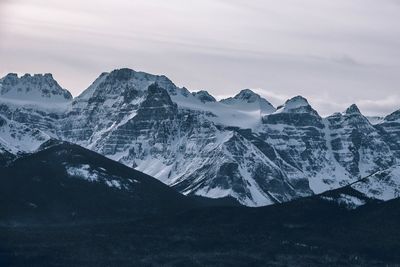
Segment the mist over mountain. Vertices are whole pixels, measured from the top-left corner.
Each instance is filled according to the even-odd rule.
[[[398,262],[400,174],[400,110],[383,117],[365,117],[356,105],[326,117],[321,117],[304,96],[298,95],[275,107],[269,101],[250,89],[244,89],[233,96],[219,101],[206,91],[191,92],[187,89],[178,87],[168,77],[125,69],[102,73],[81,95],[74,98],[54,80],[51,74],[18,75],[10,74],[0,80],[0,238],[0,265],[9,266],[77,265],[164,266],[275,266],[349,266],[395,266]]]
[[[400,149],[400,123],[396,111],[375,123],[363,115],[356,105],[327,117],[321,117],[303,96],[295,96],[276,108],[268,100],[246,88],[233,97],[218,101],[206,91],[190,93],[186,88],[179,88],[165,76],[154,75],[129,69],[119,69],[108,73],[103,73],[80,95],[73,99],[67,91],[61,88],[51,75],[25,75],[21,77],[11,74],[1,79],[0,111],[2,122],[0,129],[3,157],[7,158],[34,151],[44,142],[51,138],[75,143],[156,178],[186,195],[194,195],[214,198],[233,197],[246,206],[260,206],[280,203],[334,189],[350,184],[379,171],[384,171],[398,164]]]

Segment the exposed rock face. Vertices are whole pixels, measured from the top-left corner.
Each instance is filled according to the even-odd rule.
[[[395,153],[396,157],[396,158],[400,158],[400,109],[385,117],[383,121],[375,126],[378,128],[380,134],[383,136],[384,140],[389,146],[391,150]]]
[[[300,127],[312,125],[318,128],[323,128],[321,118],[315,110],[311,107],[306,99],[300,96],[293,97],[295,98],[287,100],[285,104],[277,109],[275,112],[263,118],[264,124],[270,124],[274,125],[279,124],[287,124],[296,127]]]
[[[384,142],[383,138],[374,126],[370,124],[367,118],[363,116],[355,105],[351,105],[343,114],[338,113],[328,117],[332,151],[336,161],[343,167],[350,177],[356,177],[361,178],[377,171],[385,169],[395,164],[395,158],[388,144]]]
[[[326,139],[324,130],[325,126],[323,120],[313,108],[308,104],[307,100],[301,97],[294,97],[288,101],[274,113],[263,118],[263,127],[260,131],[260,135],[263,141],[271,145],[275,150],[277,154],[276,163],[280,164],[294,184],[299,184],[304,191],[305,189],[304,180],[308,180],[312,190],[318,192],[323,189],[314,183],[314,178],[320,174],[326,166],[326,158],[329,157]],[[322,181],[322,176],[316,179],[324,185],[327,181]]]
[[[0,97],[5,99],[18,100],[22,100],[30,102],[43,102],[49,100],[53,102],[66,102],[72,100],[72,95],[66,90],[61,88],[59,84],[54,80],[52,74],[36,74],[32,76],[30,74],[26,74],[19,78],[17,74],[9,74],[0,80]]]
[[[395,199],[400,197],[400,165],[395,165],[387,169],[380,171],[378,171],[364,178],[344,187],[322,193],[319,198],[337,203],[349,209],[354,209],[360,206],[373,202],[380,202]]]
[[[372,176],[355,183],[350,186],[357,191],[369,198],[385,201],[393,199],[400,197],[400,167],[398,164],[383,171],[377,172]]]
[[[49,140],[50,136],[36,128],[29,127],[24,124],[20,123],[16,121],[10,120],[0,114],[0,153],[5,157],[9,158],[11,154],[18,155],[16,154],[32,152],[38,149],[41,144]]]
[[[194,96],[202,102],[204,103],[211,102],[216,102],[216,99],[206,91],[202,90],[203,91],[193,92],[192,95]]]
[[[241,91],[235,96],[230,98],[229,98],[221,100],[221,104],[222,103],[233,106],[243,109],[259,109],[261,114],[264,115],[269,114],[275,111],[275,109],[271,103],[270,103],[259,95],[255,93],[249,89],[245,89]]]
[[[256,206],[274,203],[278,200],[286,201],[298,195],[288,184],[280,170],[264,155],[247,140],[235,131],[219,127],[207,119],[207,115],[200,111],[181,109],[172,101],[170,95],[158,83],[149,86],[147,90],[138,92],[133,100],[136,104],[124,109],[125,114],[109,121],[107,125],[101,126],[107,130],[84,131],[73,138],[70,133],[79,127],[72,125],[65,132],[66,138],[85,145],[109,157],[153,176],[187,194],[194,194],[219,197],[230,195],[234,196],[243,203]],[[103,121],[107,119],[82,118],[80,113],[76,113],[77,119],[70,119],[72,115],[67,116],[65,125],[79,121]],[[275,188],[270,194],[266,189],[268,183],[273,184],[272,180],[276,180]],[[109,119],[118,112],[111,112],[105,116]],[[248,153],[247,158],[240,157],[241,153]],[[83,110],[93,110],[87,105]],[[74,102],[80,103],[80,96]],[[259,184],[264,186],[264,190],[259,188]],[[256,151],[246,152],[249,148]],[[176,94],[181,93],[177,87]],[[90,116],[98,114],[89,112]],[[97,122],[94,128],[100,126]],[[263,176],[269,179],[263,181]],[[95,132],[102,132],[101,136]],[[90,141],[85,143],[81,139]]]
[[[6,123],[16,123],[33,131],[25,134],[36,140],[46,140],[53,138],[74,142],[157,178],[183,193],[214,197],[232,196],[245,205],[258,206],[282,202],[347,185],[375,172],[386,169],[396,164],[400,155],[400,121],[396,112],[388,116],[380,123],[373,126],[354,104],[343,113],[336,113],[324,119],[311,106],[305,98],[298,95],[276,109],[266,100],[248,89],[243,90],[234,97],[217,102],[206,90],[191,94],[186,88],[178,88],[166,77],[137,72],[125,68],[102,74],[87,90],[70,102],[66,108],[52,110],[41,107],[0,103],[0,113]],[[38,131],[35,138],[34,129]]]

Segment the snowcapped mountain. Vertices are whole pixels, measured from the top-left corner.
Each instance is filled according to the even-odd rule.
[[[211,102],[216,102],[217,100],[211,95],[206,91],[202,90],[197,92],[192,92],[192,95],[202,102],[204,103]]]
[[[47,101],[60,103],[65,102],[72,100],[72,95],[66,90],[60,87],[60,85],[56,82],[51,74],[36,74],[32,76],[30,74],[26,74],[19,78],[17,74],[10,73],[0,80],[0,96],[2,99],[23,101],[30,102],[39,103],[43,103]]]
[[[342,113],[336,113],[323,119],[304,97],[296,96],[276,109],[265,99],[248,89],[242,90],[234,97],[218,101],[206,91],[191,93],[185,88],[179,88],[167,77],[138,72],[128,69],[122,69],[101,74],[87,90],[71,101],[69,97],[65,97],[65,106],[48,108],[60,100],[50,97],[48,107],[42,106],[17,105],[15,101],[10,103],[0,97],[0,114],[7,123],[14,123],[32,130],[37,129],[40,133],[27,132],[25,137],[44,141],[53,138],[69,141],[83,146],[152,176],[188,195],[197,195],[215,198],[231,196],[247,206],[259,206],[282,202],[345,186],[373,173],[387,169],[397,164],[400,154],[400,125],[399,114],[395,112],[373,126],[354,104]],[[41,86],[32,86],[27,82],[24,86],[42,93]],[[20,142],[8,139],[4,147]],[[0,137],[7,137],[6,130]],[[36,145],[24,150],[31,151]],[[25,94],[20,99],[26,101]]]
[[[60,117],[63,115],[71,104],[72,96],[68,91],[60,87],[51,74],[36,74],[32,76],[30,74],[26,74],[19,78],[17,74],[9,74],[0,80],[0,120],[4,121],[0,129],[0,139],[6,140],[7,146],[10,146],[15,153],[22,152],[30,152],[37,148],[42,143],[50,138],[58,138],[57,129]]]
[[[400,165],[396,165],[391,167],[386,170],[380,171],[367,178],[357,182],[351,185],[351,188],[361,193],[367,197],[373,199],[379,200],[386,201],[400,197]]]
[[[343,167],[350,177],[365,177],[377,171],[382,170],[394,165],[396,162],[393,152],[375,127],[371,124],[367,118],[363,116],[356,105],[352,105],[343,114],[337,113],[327,118],[330,124],[330,129],[332,149],[336,160]]]
[[[298,96],[289,100],[275,112],[267,116],[263,117],[263,125],[258,134],[263,141],[273,147],[276,155],[275,160],[279,166],[283,169],[293,184],[299,184],[304,190],[307,186],[316,193],[330,188],[327,181],[322,181],[330,177],[322,173],[327,166],[327,162],[329,162],[329,156],[327,140],[325,138],[325,128],[324,121],[312,107],[308,104],[307,100]]]
[[[377,125],[377,129],[379,130],[385,141],[389,146],[391,150],[395,153],[397,159],[398,158],[400,157],[400,110],[398,110],[385,117],[383,121],[379,124]]]
[[[239,110],[250,111],[260,112],[261,116],[269,114],[275,112],[276,109],[273,106],[273,105],[259,95],[255,93],[249,89],[245,89],[240,91],[236,96],[229,98],[221,100],[220,102],[233,107]]]
[[[300,96],[296,96],[286,101],[286,103],[278,108],[275,113],[275,114],[282,113],[303,114],[307,114],[309,113],[315,116],[318,116],[318,113],[314,110],[311,107],[308,102],[304,97]]]
[[[400,165],[396,165],[384,170],[378,171],[362,179],[341,188],[326,192],[320,195],[323,200],[332,201],[344,206],[350,209],[354,209],[360,206],[373,202],[380,202],[395,199],[400,197]]]
[[[104,81],[97,81],[87,90],[93,90],[93,95],[85,92],[74,101],[69,115],[65,118],[60,131],[64,139],[78,143],[153,176],[185,193],[217,197],[233,196],[243,203],[255,206],[270,204],[280,201],[286,201],[296,196],[296,193],[287,182],[278,167],[274,164],[246,139],[236,132],[217,125],[212,120],[216,115],[209,111],[188,108],[188,103],[204,104],[194,96],[186,93],[185,89],[174,88],[172,83],[164,79],[166,91],[158,82],[158,76],[147,76],[147,80],[141,83],[136,82],[136,75],[132,73],[131,78],[126,80],[126,84],[119,84],[120,92],[112,95],[113,89],[109,85],[114,86],[114,82],[104,82],[108,78],[100,77]],[[259,188],[261,184],[266,189],[273,179],[283,187],[269,191]],[[173,102],[174,98],[187,103],[182,107]],[[239,155],[249,148],[252,149],[244,159]],[[157,85],[150,85],[147,89],[142,87],[157,81]],[[265,174],[265,181],[260,177],[252,178],[257,174],[261,176]],[[132,99],[124,97],[128,92],[132,94]],[[222,104],[214,103],[222,106],[220,110],[227,109]],[[110,73],[114,78],[120,74]],[[92,110],[101,110],[95,114]],[[255,182],[256,178],[262,182]],[[99,90],[94,90],[95,85]]]
[[[0,150],[2,147],[3,150],[15,155],[21,153],[26,153],[36,151],[42,144],[50,139],[50,136],[43,132],[35,128],[28,127],[21,123],[14,121],[8,119],[1,115],[0,116]]]

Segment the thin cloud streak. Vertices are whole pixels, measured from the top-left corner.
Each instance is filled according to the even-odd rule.
[[[5,2],[0,0],[0,76],[10,72],[24,73],[29,72],[52,72],[62,85],[77,95],[89,85],[101,72],[123,67],[166,75],[178,85],[187,87],[191,90],[207,89],[215,95],[233,95],[243,88],[254,88],[276,105],[282,104],[285,98],[301,94],[306,97],[321,114],[328,115],[336,111],[343,111],[349,104],[358,103],[364,113],[382,115],[399,108],[400,59],[400,6],[395,0],[340,0],[336,1],[320,0],[286,0],[278,2],[270,0],[245,1],[241,0],[173,0],[169,1],[153,0],[80,1],[17,0]]]

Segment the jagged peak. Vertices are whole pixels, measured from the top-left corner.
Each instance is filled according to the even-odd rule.
[[[265,99],[256,93],[249,89],[242,89],[238,94],[233,97],[223,99],[219,102],[234,107],[238,109],[251,111],[258,110],[260,111],[261,117],[272,113],[276,111],[275,107],[269,102]]]
[[[172,103],[172,101],[167,91],[161,86],[156,82],[151,84],[150,84],[147,89],[145,96],[145,101],[149,100],[150,99],[160,101],[165,101],[169,103]]]
[[[287,100],[284,105],[280,106],[275,113],[315,113],[317,116],[317,112],[312,108],[307,99],[302,96],[299,95],[294,97]]]
[[[27,73],[19,77],[20,76],[16,73],[8,73],[8,74],[0,80],[5,83],[6,83],[9,81],[24,81],[31,82],[48,81],[53,82],[58,85],[57,81],[54,79],[52,74],[51,73],[37,74],[33,74]]]
[[[193,92],[192,91],[192,95],[198,99],[202,102],[204,103],[209,102],[216,102],[216,99],[210,94],[207,91],[203,90],[199,90],[201,91]]]
[[[157,83],[171,94],[176,94],[177,87],[173,82],[164,75],[156,75],[137,71],[127,68],[122,68],[120,69],[116,69],[110,72],[103,72],[76,100],[84,100],[101,95],[104,98],[110,97],[114,98],[129,93],[128,91],[146,91],[151,84]]]
[[[361,114],[361,113],[357,105],[356,104],[352,104],[351,106],[346,109],[345,114],[349,115],[354,114]]]
[[[142,118],[154,120],[169,118],[172,118],[177,111],[177,105],[172,101],[168,92],[157,83],[152,83],[148,88],[145,99],[140,105],[138,112],[137,118]]]
[[[293,107],[309,106],[308,100],[302,96],[300,95],[294,97],[290,99],[289,99],[285,102],[285,106],[289,106],[289,105]]]
[[[243,89],[237,94],[233,97],[225,98],[227,99],[223,99],[219,102],[226,104],[234,104],[240,101],[246,103],[250,103],[248,104],[255,103],[260,104],[260,108],[266,112],[264,113],[271,113],[275,111],[275,109],[271,103],[261,96],[250,89]]]
[[[227,99],[223,99],[219,102],[226,103],[228,103],[227,104],[235,100],[243,100],[247,102],[247,103],[251,103],[261,100],[259,99],[263,99],[262,97],[251,90],[249,89],[243,89],[237,94],[233,97],[225,98]],[[268,102],[268,101],[264,99],[264,100]]]
[[[120,69],[115,69],[108,73],[108,76],[111,78],[119,80],[128,80],[138,75],[140,73],[136,71],[128,68],[122,68]]]
[[[19,78],[17,73],[8,73],[7,75],[0,79],[2,81],[7,79],[14,80],[18,79]]]
[[[159,81],[164,81],[172,83],[172,81],[164,75],[159,75],[151,74],[146,72],[138,71],[128,68],[122,68],[120,69],[116,69],[108,73],[105,74],[107,74],[109,78],[114,79],[121,81],[125,81],[133,79],[146,80],[152,80],[157,79],[159,84],[161,82]]]
[[[72,99],[71,93],[67,90],[62,88],[58,83],[53,77],[52,73],[38,74],[25,74],[20,77],[15,73],[10,73],[3,77],[0,81],[0,96],[5,99],[19,100],[33,102],[40,102],[47,101],[51,99],[56,102],[63,102],[68,101]]]
[[[261,96],[254,92],[250,89],[242,89],[238,94],[233,97],[236,99],[238,99],[249,100],[253,98],[261,98]]]

